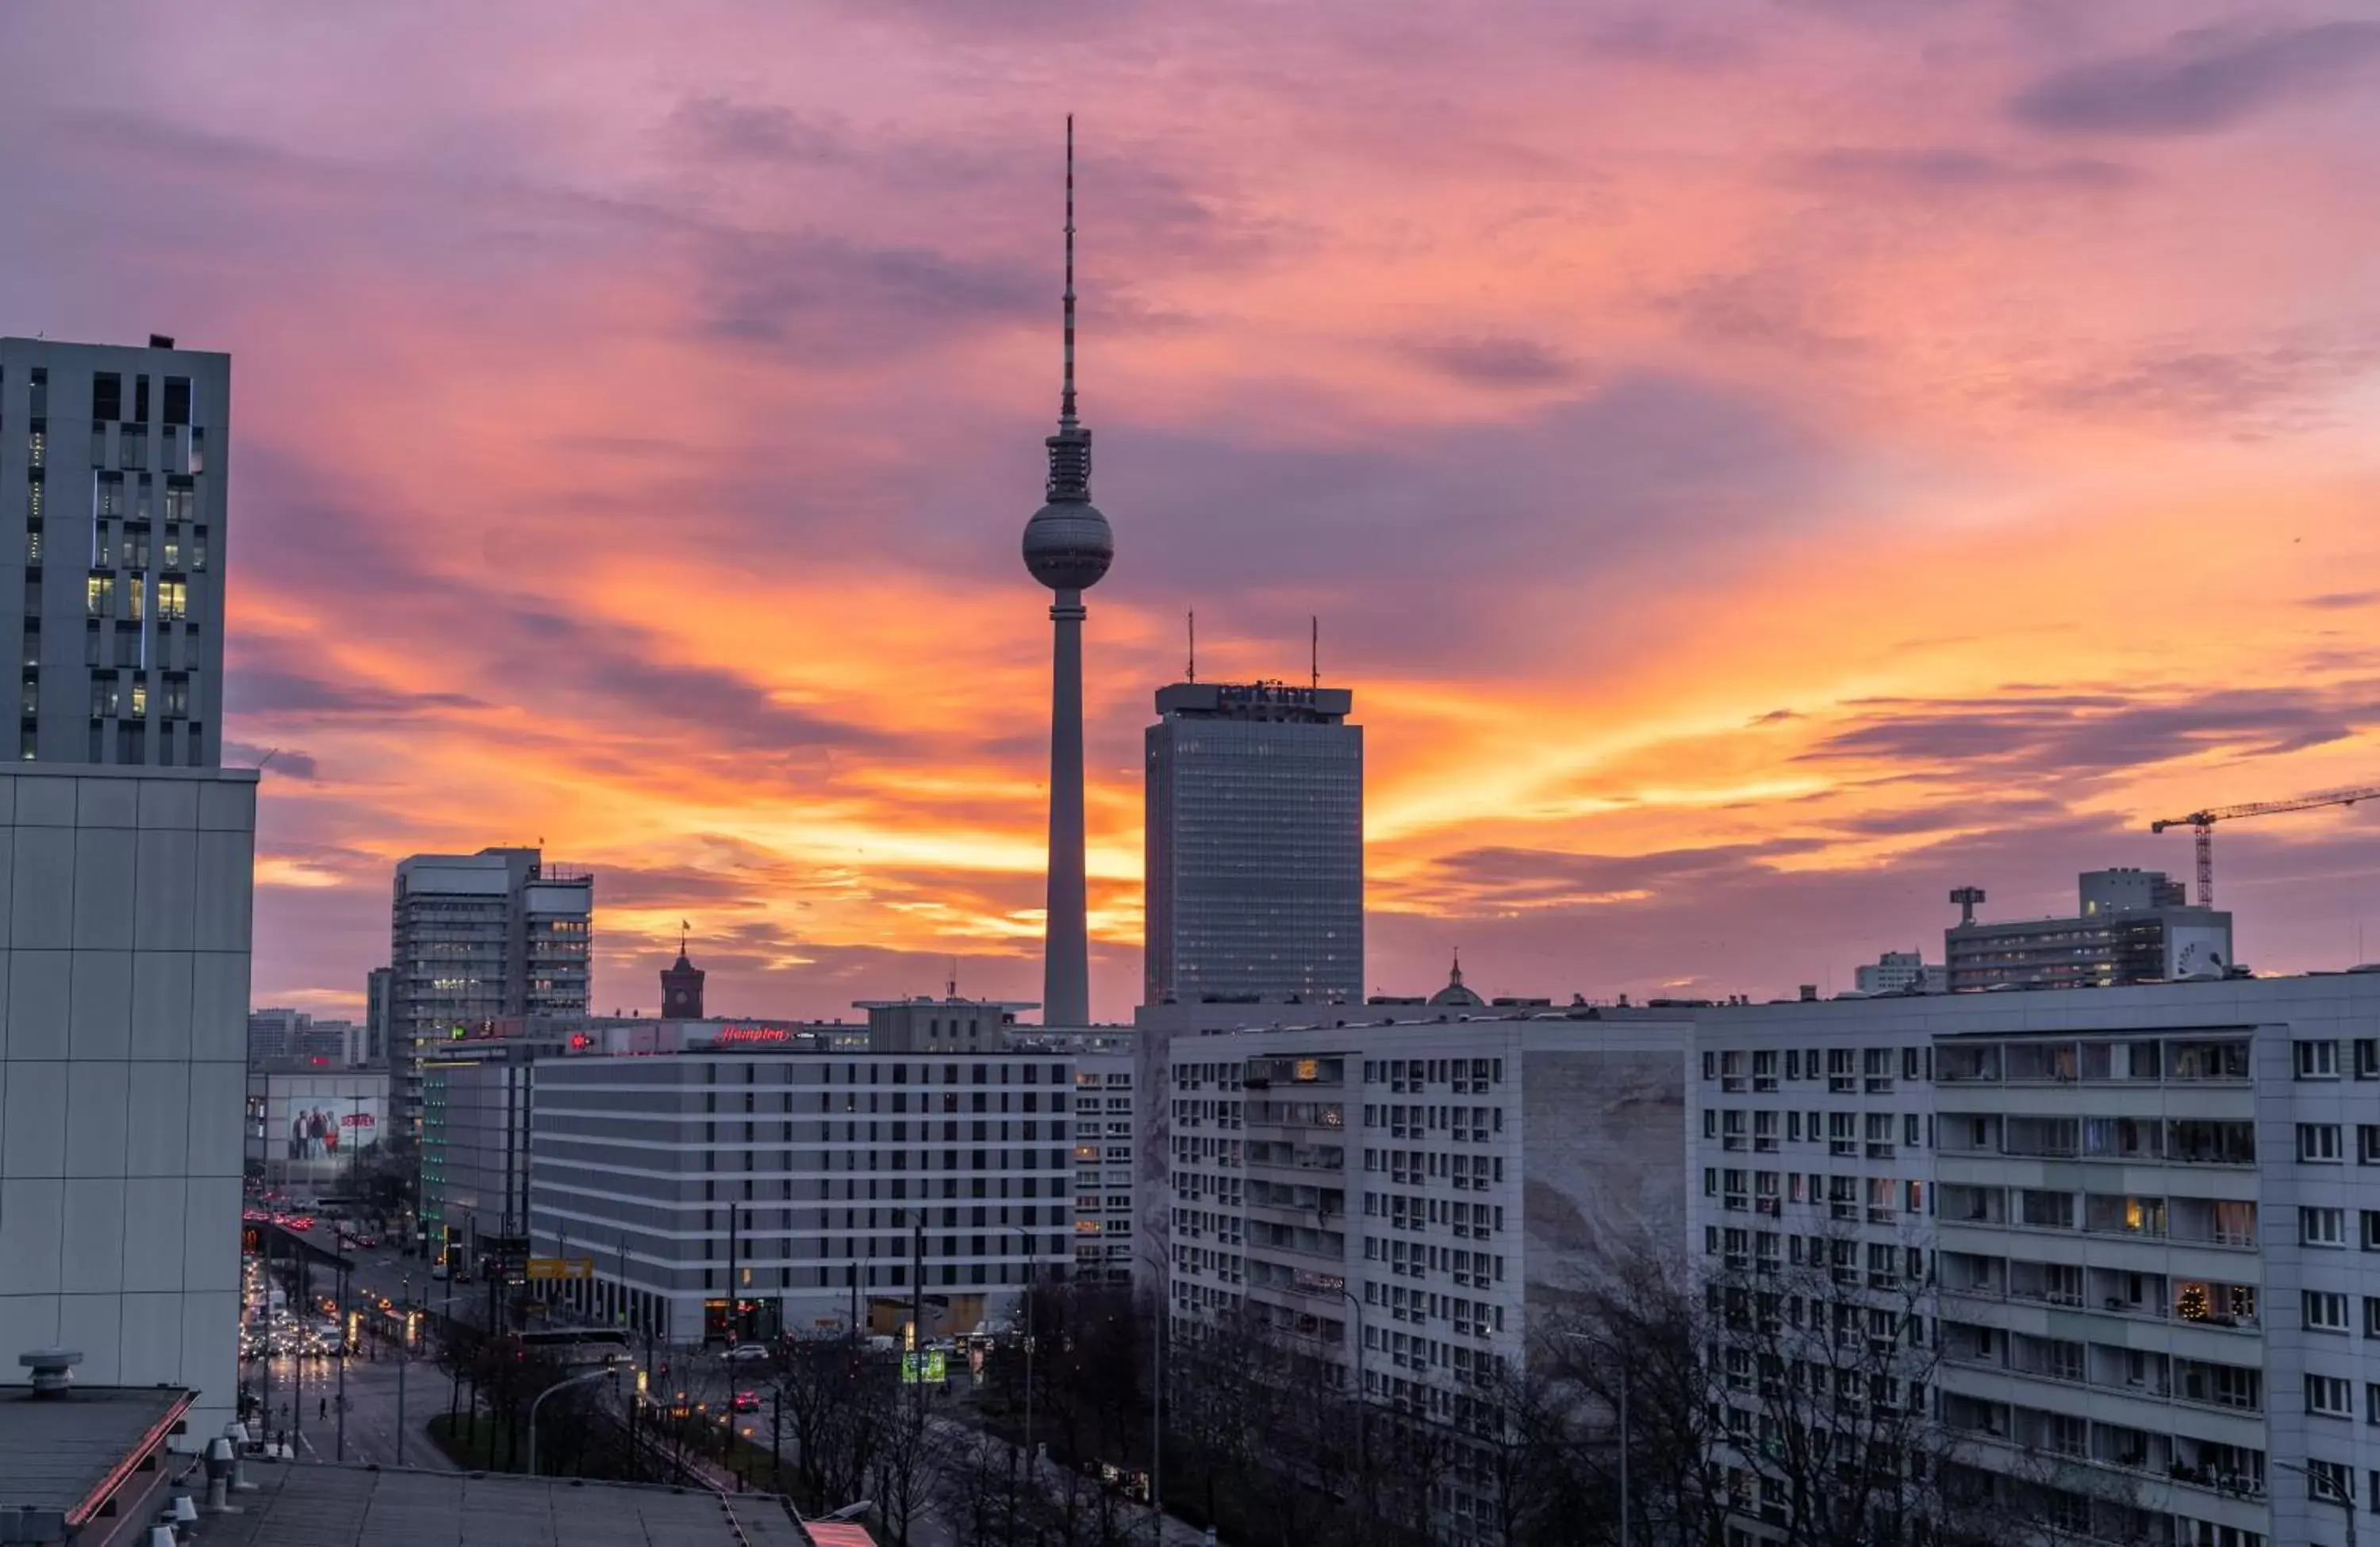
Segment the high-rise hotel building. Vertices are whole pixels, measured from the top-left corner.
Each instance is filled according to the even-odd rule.
[[[214,1433],[234,1412],[256,772],[219,767],[229,358],[152,338],[145,348],[0,337],[0,638],[18,647],[15,756],[0,765],[0,1348],[14,1352],[60,1345],[80,1350],[86,1383],[195,1387],[190,1434]],[[28,1378],[10,1358],[0,1383]]]
[[[1145,729],[1147,922],[1145,1005],[1226,1002],[1361,1003],[1364,981],[1363,741],[1361,726],[1348,723],[1352,692],[1265,682],[1249,685],[1184,683],[1164,688],[1156,695],[1157,722]]]

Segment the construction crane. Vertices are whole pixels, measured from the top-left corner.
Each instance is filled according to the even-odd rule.
[[[2216,822],[2243,818],[2338,806],[2351,806],[2365,799],[2380,798],[2380,786],[2331,790],[2291,798],[2209,808],[2180,818],[2157,820],[2149,823],[2152,834],[2161,834],[2170,827],[2188,826],[2194,832],[2198,906],[2213,907],[2213,883],[2212,829]]]

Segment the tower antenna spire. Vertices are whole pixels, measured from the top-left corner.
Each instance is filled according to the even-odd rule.
[[[1318,615],[1310,615],[1310,688],[1318,689]]]
[[[1066,116],[1065,144],[1065,198],[1063,322],[1063,378],[1061,410],[1061,429],[1071,429],[1076,422],[1075,361],[1075,214],[1074,117],[1072,114]]]
[[[1193,685],[1196,681],[1196,634],[1195,609],[1187,614],[1188,652],[1186,680]]]

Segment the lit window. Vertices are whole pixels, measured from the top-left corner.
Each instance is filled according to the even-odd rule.
[[[115,582],[112,574],[93,573],[87,578],[87,611],[90,616],[111,616],[114,613]]]

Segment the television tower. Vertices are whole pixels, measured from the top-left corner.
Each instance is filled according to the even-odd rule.
[[[1029,573],[1055,593],[1050,613],[1054,627],[1043,1025],[1078,1027],[1088,1024],[1088,1005],[1083,750],[1081,637],[1087,613],[1082,593],[1105,576],[1114,547],[1107,519],[1090,502],[1091,432],[1077,420],[1075,370],[1074,201],[1073,120],[1069,114],[1066,125],[1062,388],[1057,432],[1045,440],[1050,462],[1044,506],[1031,517],[1024,532],[1021,552]]]

